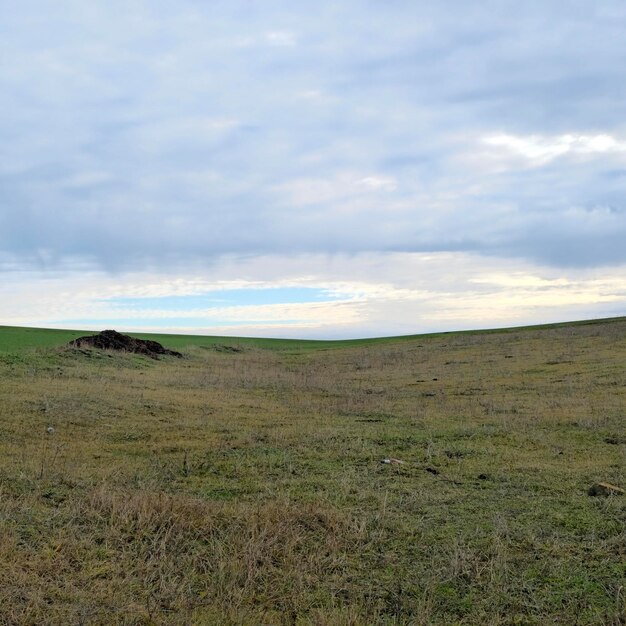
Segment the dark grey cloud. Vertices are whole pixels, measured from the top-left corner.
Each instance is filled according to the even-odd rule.
[[[50,2],[33,0],[18,4],[0,1],[0,248],[1,257],[52,265],[81,258],[115,270],[157,263],[182,264],[233,253],[469,250],[502,256],[518,256],[553,264],[590,266],[625,262],[626,121],[626,10],[621,2],[460,2],[322,2],[309,5],[285,2]],[[565,136],[611,136],[615,145],[606,149],[574,149],[543,158],[530,150],[484,144],[494,134],[516,137],[545,147]]]

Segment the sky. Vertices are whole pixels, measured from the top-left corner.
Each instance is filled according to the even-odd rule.
[[[65,328],[134,330],[309,338],[343,338],[496,327],[626,315],[626,5],[622,0],[434,1],[227,1],[0,0],[0,324]]]

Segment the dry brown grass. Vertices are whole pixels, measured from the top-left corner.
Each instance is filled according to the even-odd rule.
[[[300,353],[251,348],[231,354],[198,347],[186,350],[187,359],[155,362],[140,357],[55,351],[7,355],[0,361],[0,624],[613,624],[626,624],[626,504],[623,498],[589,498],[587,489],[596,479],[626,485],[626,321],[593,325],[496,334],[461,334]],[[402,466],[383,465],[380,459],[391,456],[406,461]]]

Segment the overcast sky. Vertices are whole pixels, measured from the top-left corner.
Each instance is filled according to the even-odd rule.
[[[27,0],[17,3],[0,0],[0,324],[157,330],[307,337],[346,337],[523,324],[626,314],[626,4],[622,1],[431,1],[258,2]]]

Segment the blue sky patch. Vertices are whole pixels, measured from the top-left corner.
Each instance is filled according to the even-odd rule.
[[[127,309],[151,311],[157,310],[174,311],[183,311],[240,306],[250,306],[311,303],[338,301],[340,297],[320,288],[286,287],[282,288],[243,288],[211,291],[201,295],[170,296],[158,297],[120,297],[103,300],[115,309]]]
[[[223,321],[197,317],[166,317],[157,319],[143,318],[118,318],[97,319],[91,318],[55,320],[53,325],[61,325],[66,328],[107,328],[112,327],[116,329],[131,328],[144,328],[149,329],[160,328],[164,329],[209,328],[231,328],[251,326],[291,326],[301,323],[300,320],[267,320]]]

